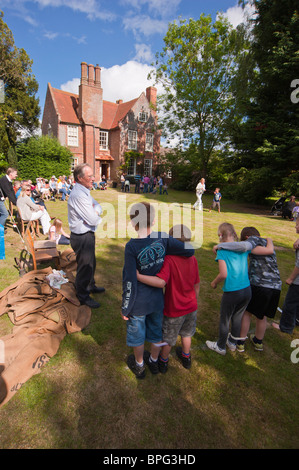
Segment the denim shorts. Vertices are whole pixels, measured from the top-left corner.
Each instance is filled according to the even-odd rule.
[[[197,310],[188,314],[178,317],[168,317],[164,316],[163,321],[163,341],[166,341],[170,346],[174,346],[176,344],[177,338],[180,334],[181,337],[192,337],[196,332]]]
[[[163,312],[158,313],[154,312],[148,315],[136,316],[130,316],[128,321],[126,322],[127,326],[127,346],[134,347],[143,345],[146,341],[152,343],[159,343],[162,339],[162,328]]]

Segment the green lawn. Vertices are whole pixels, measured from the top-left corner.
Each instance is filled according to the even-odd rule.
[[[203,245],[196,251],[201,281],[197,330],[192,343],[192,369],[186,371],[171,353],[168,374],[154,376],[148,371],[144,381],[137,381],[126,365],[126,356],[131,352],[126,345],[126,326],[120,315],[123,257],[126,239],[103,237],[117,222],[116,235],[123,232],[124,214],[120,209],[138,200],[146,199],[158,203],[171,203],[181,208],[195,202],[194,193],[170,191],[168,196],[124,194],[113,188],[106,191],[93,191],[92,195],[101,202],[107,211],[102,229],[102,238],[97,237],[97,284],[106,287],[106,293],[96,297],[101,303],[101,307],[93,312],[90,324],[84,331],[67,336],[62,342],[58,352],[42,370],[40,374],[32,377],[8,403],[0,409],[0,449],[52,449],[142,449],[273,448],[296,449],[299,443],[298,423],[299,419],[298,393],[299,385],[298,364],[291,361],[291,341],[299,338],[298,327],[291,337],[273,329],[269,324],[264,342],[264,352],[256,352],[249,343],[244,354],[228,352],[224,357],[206,349],[204,341],[217,339],[219,308],[222,292],[219,286],[215,292],[209,285],[218,271],[212,248],[218,241],[217,230],[219,223],[226,221],[234,225],[238,234],[245,225],[256,226],[262,235],[273,237],[281,276],[284,281],[294,266],[295,255],[292,246],[297,237],[294,222],[269,216],[269,208],[245,205],[223,199],[221,213],[208,212],[212,196],[204,195],[203,228]],[[18,271],[13,267],[15,258],[24,246],[18,233],[9,228],[6,237],[6,259],[0,262],[1,289],[18,280]],[[47,202],[49,214],[62,218],[67,229],[67,202]],[[0,337],[12,331],[12,324],[6,315],[0,318]],[[287,285],[283,282],[280,308],[287,291]],[[163,216],[156,222],[164,228],[167,220]],[[193,231],[197,232],[202,228],[198,222]],[[193,226],[195,213],[191,212]]]

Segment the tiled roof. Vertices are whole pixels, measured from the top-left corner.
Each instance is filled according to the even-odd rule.
[[[59,115],[62,122],[66,122],[72,124],[80,124],[77,112],[79,104],[79,95],[53,88],[49,85],[53,98],[56,110]],[[119,104],[103,100],[103,118],[100,128],[107,130],[112,129],[117,127],[119,122],[123,119],[134,105],[139,98],[123,103]]]
[[[60,121],[75,124],[80,124],[77,112],[79,101],[79,96],[65,91],[64,91],[53,88],[51,88],[52,95],[54,100],[54,104],[57,112],[60,118]]]

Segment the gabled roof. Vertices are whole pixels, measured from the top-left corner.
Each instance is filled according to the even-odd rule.
[[[64,122],[76,124],[80,124],[79,118],[77,112],[78,107],[79,103],[79,96],[68,92],[53,88],[49,85],[52,97],[53,97],[54,105],[61,121]]]
[[[77,112],[79,104],[79,95],[53,88],[49,83],[49,87],[58,116],[59,114],[60,121],[78,125],[80,124],[79,118]],[[127,115],[139,98],[137,98],[127,102],[119,104],[103,100],[103,119],[100,125],[101,129],[109,130],[117,127],[119,122]]]

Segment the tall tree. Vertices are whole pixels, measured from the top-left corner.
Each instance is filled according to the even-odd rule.
[[[15,46],[13,35],[9,28],[3,20],[3,12],[0,12],[0,79],[4,85],[4,95],[0,105],[0,151],[3,150],[7,156],[9,146],[15,147],[16,141],[22,130],[26,130],[32,132],[39,126],[38,117],[40,113],[39,102],[35,96],[38,89],[38,84],[32,72],[32,62],[28,56],[24,49],[20,49]]]
[[[298,3],[294,0],[258,0],[251,2],[255,6],[257,15],[254,21],[251,57],[254,63],[255,78],[247,96],[246,115],[234,135],[234,142],[238,152],[235,160],[236,168],[246,168],[246,178],[239,182],[239,189],[247,199],[258,201],[271,194],[272,190],[286,188],[285,182],[293,179],[298,181],[299,173],[299,104],[292,97],[294,93],[294,79],[299,78],[299,56],[298,52],[299,36],[299,14]]]
[[[179,136],[182,148],[188,148],[191,144],[197,157],[194,163],[194,169],[200,171],[202,176],[206,175],[210,158],[215,148],[220,145],[224,145],[227,139],[228,122],[232,119],[234,112],[234,102],[231,90],[232,80],[238,67],[238,61],[247,45],[244,32],[241,28],[235,30],[224,17],[219,17],[213,24],[210,16],[206,16],[202,14],[198,20],[190,19],[171,23],[164,39],[165,46],[162,52],[156,54],[155,68],[150,75],[155,77],[156,83],[163,84],[164,92],[159,99],[161,115],[160,121],[166,138],[171,139]]]

